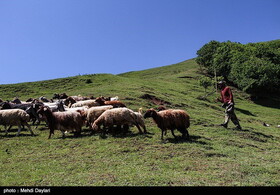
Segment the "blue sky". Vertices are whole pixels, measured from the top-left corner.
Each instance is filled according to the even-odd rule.
[[[196,51],[210,40],[239,42],[243,43],[273,40],[280,38],[280,0],[275,0],[0,0],[0,63],[1,69],[0,84],[16,83],[51,79],[85,74],[104,73],[118,74],[130,71],[135,71],[172,64],[196,57]]]

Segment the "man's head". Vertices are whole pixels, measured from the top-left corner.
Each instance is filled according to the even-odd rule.
[[[218,89],[220,89],[220,90],[226,87],[226,82],[224,81],[219,81],[217,84]]]

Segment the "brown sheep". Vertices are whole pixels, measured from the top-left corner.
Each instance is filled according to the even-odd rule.
[[[64,139],[65,135],[65,131],[70,130],[74,130],[75,136],[80,135],[82,127],[84,124],[84,119],[81,113],[76,111],[55,112],[51,112],[51,110],[47,107],[42,106],[37,112],[37,113],[42,115],[46,118],[50,132],[48,139],[49,138],[50,139],[52,134],[54,134],[54,130],[56,129],[61,131]]]
[[[163,110],[158,112],[154,109],[150,109],[144,114],[144,118],[147,118],[152,117],[154,121],[161,130],[162,130],[161,138],[162,140],[164,131],[166,135],[167,130],[170,129],[172,133],[176,140],[176,137],[173,131],[176,129],[182,133],[182,137],[185,139],[189,139],[189,134],[187,130],[187,129],[190,125],[189,116],[184,110],[174,109]]]
[[[124,104],[120,101],[115,100],[113,101],[105,101],[105,99],[101,97],[97,98],[96,100],[94,100],[102,106],[103,105],[111,105],[115,108],[124,107],[126,107],[125,104]]]

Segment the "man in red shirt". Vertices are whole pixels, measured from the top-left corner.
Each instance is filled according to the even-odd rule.
[[[225,109],[225,120],[223,124],[220,125],[224,127],[227,128],[229,120],[231,119],[231,121],[235,124],[236,128],[241,130],[242,129],[240,125],[238,120],[234,111],[234,102],[233,95],[230,88],[228,87],[224,81],[220,81],[219,83],[218,81],[218,88],[221,92],[221,98],[217,100],[223,103],[222,107],[226,108]]]

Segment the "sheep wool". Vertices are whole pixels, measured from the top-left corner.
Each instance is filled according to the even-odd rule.
[[[18,134],[17,134],[18,136],[21,130],[21,125],[26,125],[29,129],[32,135],[34,134],[31,129],[27,122],[29,121],[30,117],[24,110],[18,109],[12,109],[8,110],[0,110],[0,125],[5,125],[3,126],[12,125],[16,125],[19,127]],[[6,129],[6,133],[7,135],[7,131]]]

